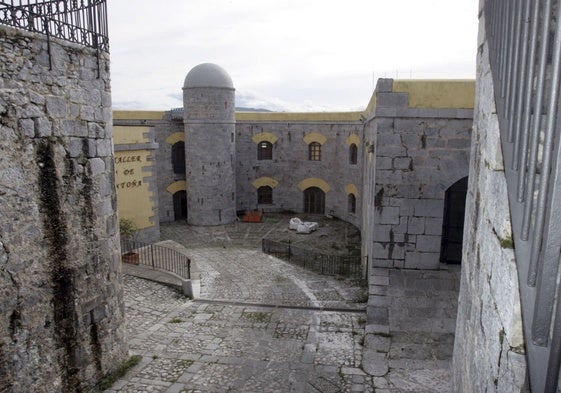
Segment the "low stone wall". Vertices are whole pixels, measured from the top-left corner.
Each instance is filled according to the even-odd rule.
[[[128,351],[124,334],[124,309],[121,284],[112,138],[111,104],[108,55],[102,52],[98,60],[94,50],[52,39],[49,50],[45,37],[4,27],[0,27],[0,195],[0,380],[0,391],[21,392],[74,392],[87,390],[125,358]]]

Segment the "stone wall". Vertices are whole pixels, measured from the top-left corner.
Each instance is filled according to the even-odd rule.
[[[502,153],[499,138],[499,132],[494,100],[494,93],[488,57],[488,46],[485,40],[484,17],[480,16],[478,64],[476,90],[476,102],[470,164],[460,291],[454,350],[453,375],[454,392],[523,392],[526,370],[517,271],[513,250],[501,244],[501,240],[512,239],[510,218]]]
[[[361,203],[362,140],[362,125],[359,121],[331,123],[327,122],[305,122],[289,121],[285,122],[247,121],[238,121],[236,125],[237,140],[236,144],[237,160],[236,172],[237,176],[237,210],[243,210],[259,208],[268,211],[292,211],[300,213],[304,211],[304,202],[303,191],[297,186],[307,179],[321,179],[330,187],[325,196],[325,212],[360,227]],[[258,178],[269,177],[279,183],[273,188],[273,205],[257,205],[257,190],[253,184]],[[273,146],[273,160],[257,160],[257,144],[252,138],[259,133],[272,133],[277,139]],[[321,148],[321,161],[312,161],[308,160],[308,145],[304,138],[311,133],[319,134],[326,138]],[[354,134],[358,140],[358,159],[356,164],[349,163],[349,147],[346,140]],[[356,212],[350,213],[348,206],[348,195],[345,188],[352,184],[356,187]]]
[[[127,354],[123,325],[124,313],[120,275],[120,264],[116,210],[108,56],[102,53],[98,61],[94,50],[52,40],[50,62],[47,43],[43,37],[4,27],[0,27],[0,186],[0,380],[0,391],[25,392],[84,392],[103,375],[112,370]]]
[[[365,217],[370,223],[372,243],[365,246],[368,250],[372,266],[423,269],[438,269],[441,243],[445,191],[457,181],[467,176],[473,110],[458,108],[437,108],[429,107],[411,108],[408,93],[394,91],[392,79],[380,79],[376,89],[376,106],[373,119],[368,122],[366,142],[376,158],[368,157],[369,167],[365,171],[365,183],[370,187],[364,191],[369,197],[366,209],[372,217]],[[370,188],[374,180],[375,188]]]

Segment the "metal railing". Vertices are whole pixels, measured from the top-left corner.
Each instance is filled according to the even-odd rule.
[[[137,264],[150,267],[154,269],[160,269],[171,272],[185,279],[191,279],[191,261],[187,256],[174,249],[158,245],[145,243],[121,238],[121,256],[122,262],[127,263]]]
[[[561,358],[561,313],[560,288],[558,279],[561,247],[561,124],[559,120],[559,103],[561,44],[561,4],[556,0],[487,0],[484,9],[489,52],[507,181],[519,278],[530,385],[533,392],[554,392],[557,388]]]
[[[0,23],[32,32],[43,34],[49,37],[53,37],[108,52],[109,48],[106,0],[20,0],[0,1]]]
[[[359,255],[328,255],[319,253],[292,245],[290,241],[286,242],[275,241],[263,238],[262,241],[262,252],[272,255],[303,268],[309,270],[325,275],[337,275],[360,278],[362,275],[361,259]]]

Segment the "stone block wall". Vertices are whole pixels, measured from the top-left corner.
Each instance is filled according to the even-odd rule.
[[[111,104],[108,55],[102,53],[98,61],[94,50],[52,40],[50,61],[45,37],[4,27],[0,28],[0,206],[0,391],[23,392],[69,392],[86,391],[127,356],[128,351],[124,334],[124,309],[121,284],[112,136]]]
[[[237,210],[261,208],[267,211],[292,211],[300,213],[304,211],[304,202],[303,191],[297,187],[303,181],[310,178],[321,179],[330,186],[325,196],[325,212],[360,227],[361,219],[362,144],[363,126],[359,121],[333,122],[314,122],[290,121],[286,122],[246,121],[236,121],[237,180]],[[257,205],[257,191],[251,183],[262,177],[270,177],[279,182],[273,190],[273,205]],[[274,134],[278,139],[273,145],[273,160],[257,160],[257,144],[252,139],[254,135],[265,132]],[[327,139],[321,148],[321,161],[312,161],[308,160],[308,145],[304,140],[305,136],[312,133],[319,133]],[[361,142],[358,146],[358,159],[356,164],[349,163],[349,147],[346,140],[354,133]],[[344,187],[350,184],[356,185],[358,193],[355,213],[350,213],[348,207],[348,196]]]
[[[460,292],[452,373],[454,392],[519,392],[524,391],[526,367],[517,271],[513,249],[501,246],[501,240],[512,238],[511,225],[505,176],[494,97],[494,93],[488,57],[488,47],[485,39],[484,16],[480,14],[478,66],[476,89],[476,102],[470,164]]]
[[[371,217],[365,217],[369,221],[370,235],[372,243],[365,246],[373,266],[421,269],[435,269],[439,266],[445,191],[457,181],[467,176],[473,111],[468,109],[409,108],[408,103],[408,93],[394,92],[392,88],[393,80],[383,79],[378,82],[376,92],[377,104],[373,118],[368,123],[366,134],[367,144],[374,150],[375,158],[369,156],[369,167],[365,171],[365,184],[369,184],[367,204]],[[370,184],[375,181],[375,188]]]

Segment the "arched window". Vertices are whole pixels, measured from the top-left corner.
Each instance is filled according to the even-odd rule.
[[[258,149],[257,153],[258,157],[258,160],[272,160],[272,151],[273,147],[272,143],[265,141],[258,143],[257,148]]]
[[[257,189],[257,194],[258,204],[272,204],[273,202],[273,191],[272,187],[268,186],[262,186]]]
[[[316,161],[321,161],[321,144],[317,142],[313,142],[309,144],[309,160]]]
[[[356,165],[357,163],[358,150],[356,144],[352,143],[349,147],[349,163],[352,165]]]
[[[352,193],[348,195],[348,209],[349,213],[356,213],[356,196]]]
[[[182,140],[172,145],[172,160],[173,170],[175,174],[185,174],[185,144]]]

